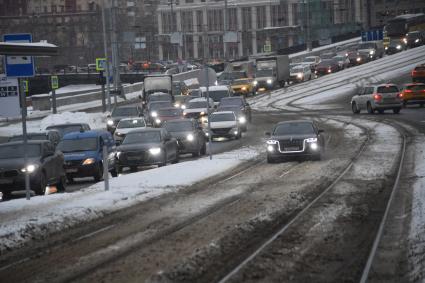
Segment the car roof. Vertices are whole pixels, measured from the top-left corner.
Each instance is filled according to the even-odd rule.
[[[307,120],[289,120],[287,121],[282,121],[277,123],[277,125],[292,123],[308,123],[313,124],[313,121]]]
[[[422,85],[420,86],[425,85],[425,83],[405,83],[407,84],[403,84],[403,86],[411,86]]]
[[[63,124],[56,124],[47,126],[46,129],[47,131],[49,128],[58,127],[63,127],[74,126],[89,125],[86,123],[65,123]]]
[[[224,114],[234,114],[234,112],[232,111],[217,111],[212,113],[211,114],[211,115]]]
[[[64,135],[63,140],[67,139],[68,140],[74,139],[89,138],[95,138],[109,133],[110,132],[99,130],[89,130],[91,131],[78,132],[74,132],[68,133]]]
[[[131,117],[127,118],[124,118],[120,120],[120,122],[123,121],[139,120],[145,120],[144,117]]]
[[[204,97],[198,97],[200,98],[195,98],[190,100],[190,102],[203,102],[208,100]]]
[[[141,129],[136,129],[131,131],[130,133],[148,132],[160,132],[164,129],[162,128],[139,128]]]
[[[226,86],[221,85],[217,86],[211,86],[209,87],[209,91],[227,90],[228,90],[230,89]],[[201,91],[206,92],[206,87],[200,87]]]
[[[149,95],[152,96],[163,96],[167,95],[168,96],[172,96],[170,94],[163,92],[156,92]]]
[[[50,143],[50,141],[46,140],[28,140],[27,142],[29,145],[34,144],[39,144]],[[23,144],[23,141],[12,141],[14,142],[9,142],[1,144],[0,145],[1,146],[8,145]]]

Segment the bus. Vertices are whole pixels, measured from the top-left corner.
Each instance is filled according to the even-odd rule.
[[[388,21],[384,28],[384,44],[391,41],[395,40],[400,41],[405,37],[408,32],[412,31],[421,30],[425,30],[425,14],[420,13],[418,14],[408,14],[400,15]]]

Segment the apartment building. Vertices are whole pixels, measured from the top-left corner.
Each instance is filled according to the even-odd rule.
[[[359,1],[350,0],[232,0],[166,0],[159,3],[157,16],[158,29],[159,59],[191,58],[195,59],[206,58],[234,58],[277,50],[315,40],[326,40],[335,35],[358,30],[361,17],[356,17],[356,12],[360,13]]]

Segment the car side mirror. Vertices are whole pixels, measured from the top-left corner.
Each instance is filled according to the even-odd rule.
[[[319,135],[320,133],[324,133],[325,131],[323,129],[319,129],[318,131]]]
[[[265,136],[267,137],[271,137],[271,133],[269,132],[265,132]]]

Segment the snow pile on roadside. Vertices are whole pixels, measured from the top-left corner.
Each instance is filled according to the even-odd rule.
[[[113,178],[110,182],[110,190],[105,193],[101,182],[79,192],[58,194],[34,197],[29,201],[22,199],[1,203],[0,208],[1,221],[0,228],[0,253],[21,246],[30,239],[41,239],[49,234],[60,231],[80,223],[96,219],[123,208],[128,207],[169,192],[174,192],[184,187],[221,173],[228,172],[246,160],[258,156],[261,151],[261,147],[254,148],[250,147],[216,155],[211,161],[206,157],[194,161],[190,161]]]
[[[101,87],[99,85],[93,84],[83,84],[79,85],[70,85],[59,88],[56,91],[57,94],[67,93],[71,92],[82,91],[99,90]]]
[[[64,112],[59,114],[52,114],[41,120],[40,125],[40,130],[44,129],[48,126],[57,124],[76,123],[88,123],[91,128],[96,129],[101,129],[105,128],[106,122],[106,116],[101,113],[96,113],[74,112]]]

